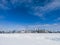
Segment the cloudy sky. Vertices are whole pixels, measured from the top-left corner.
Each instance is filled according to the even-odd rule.
[[[0,30],[15,30],[19,29],[17,30],[24,29],[28,29],[25,27],[32,28],[30,29],[35,28],[39,28],[37,27],[49,30],[60,30],[60,0],[0,0]]]

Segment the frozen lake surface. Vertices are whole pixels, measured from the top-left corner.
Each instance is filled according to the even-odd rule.
[[[51,34],[47,33],[38,33],[40,34],[36,33],[35,34],[33,33],[25,33],[21,34],[0,34],[0,45],[60,45],[60,34],[58,33],[49,33]]]

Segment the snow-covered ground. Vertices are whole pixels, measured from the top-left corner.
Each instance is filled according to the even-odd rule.
[[[38,33],[40,34],[34,33],[36,34],[32,33],[24,33],[26,34],[22,33],[24,34],[0,34],[0,45],[60,45],[60,34],[58,33],[54,34],[56,33],[49,33],[51,34],[48,33],[44,33],[46,34],[42,33]]]

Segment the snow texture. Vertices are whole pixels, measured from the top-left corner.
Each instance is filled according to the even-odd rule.
[[[45,33],[38,33],[40,34],[36,33],[35,34],[33,33],[25,33],[21,34],[0,34],[0,45],[60,45],[60,34],[58,33],[54,34],[56,33],[50,33],[52,34],[47,33],[43,34]]]

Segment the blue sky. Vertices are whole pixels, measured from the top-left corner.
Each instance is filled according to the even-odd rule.
[[[0,0],[0,30],[17,30],[18,27],[18,30],[22,29],[26,29],[26,27],[27,25],[30,29],[30,27],[33,28],[33,27],[36,28],[40,27],[41,28],[42,27],[44,29],[51,30],[60,30],[59,26],[60,28],[60,0]],[[42,25],[43,25],[44,26],[42,26]],[[34,27],[35,26],[37,27]],[[55,28],[56,28],[57,29],[55,29]]]

